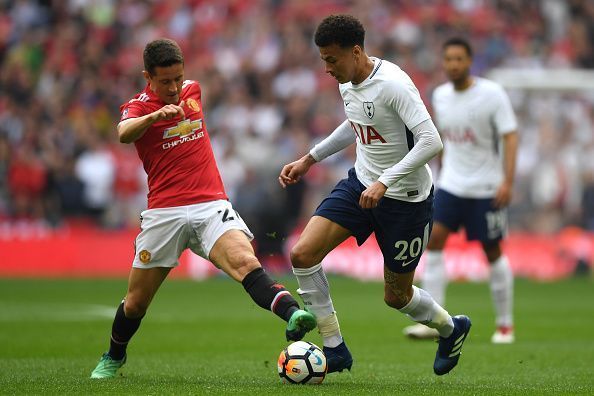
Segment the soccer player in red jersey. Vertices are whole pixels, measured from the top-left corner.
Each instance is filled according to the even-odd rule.
[[[273,281],[263,270],[250,243],[253,236],[239,215],[228,201],[212,150],[204,118],[199,82],[184,79],[184,61],[181,49],[173,40],[159,39],[147,44],[144,50],[144,76],[148,84],[143,91],[121,107],[121,119],[117,127],[121,143],[134,143],[148,177],[148,209],[141,213],[141,231],[135,240],[135,256],[129,277],[127,294],[117,310],[113,323],[109,351],[102,356],[90,378],[112,378],[125,362],[127,344],[138,328],[152,299],[171,269],[177,265],[179,256],[187,248],[211,262],[243,285],[250,297],[261,307],[270,310],[287,322],[286,334],[287,340],[298,340],[316,326],[315,316],[301,309],[286,287]]]

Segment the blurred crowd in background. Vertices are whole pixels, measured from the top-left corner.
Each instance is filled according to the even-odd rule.
[[[314,29],[323,17],[333,13],[350,13],[360,18],[366,29],[366,52],[395,62],[411,76],[429,108],[432,89],[446,79],[440,68],[442,40],[457,34],[470,39],[474,47],[474,73],[481,76],[498,67],[538,69],[594,68],[594,2],[586,0],[463,0],[441,1],[394,0],[338,1],[310,0],[170,0],[166,1],[114,0],[66,0],[62,1],[0,0],[0,221],[4,226],[29,221],[45,227],[61,227],[74,219],[86,219],[106,228],[137,226],[139,213],[146,207],[146,177],[133,145],[119,144],[115,127],[119,118],[119,106],[144,88],[142,53],[145,43],[162,36],[175,39],[184,50],[186,78],[201,82],[207,126],[229,198],[256,235],[260,253],[277,252],[284,236],[307,219],[320,201],[355,162],[352,147],[314,167],[304,182],[283,191],[276,180],[282,165],[304,155],[312,145],[330,133],[345,118],[335,80],[326,75],[313,40]],[[509,92],[520,122],[520,144],[515,198],[510,210],[510,228],[540,233],[554,232],[570,224],[594,231],[594,93],[575,92],[530,92],[518,90]]]

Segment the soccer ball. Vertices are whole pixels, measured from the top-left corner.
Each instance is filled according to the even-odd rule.
[[[278,361],[278,372],[281,379],[284,383],[299,384],[320,384],[325,377],[327,369],[326,357],[321,349],[313,343],[302,341],[297,341],[287,346],[280,354]]]

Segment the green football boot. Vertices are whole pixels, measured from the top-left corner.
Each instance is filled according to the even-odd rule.
[[[108,353],[104,353],[101,358],[98,364],[91,374],[90,378],[95,379],[114,378],[118,369],[124,365],[126,361],[126,356],[120,360],[115,360],[110,357]]]
[[[298,341],[302,339],[305,335],[305,334],[313,329],[317,326],[317,322],[315,316],[311,313],[307,311],[299,309],[294,312],[291,316],[288,322],[286,330],[286,337],[287,341]]]

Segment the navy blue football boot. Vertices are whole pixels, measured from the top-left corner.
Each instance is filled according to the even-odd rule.
[[[439,337],[439,344],[434,363],[434,372],[438,375],[443,375],[448,373],[457,365],[463,344],[471,328],[471,320],[466,316],[463,315],[453,316],[454,329],[451,335],[447,338]]]
[[[337,346],[333,348],[325,346],[323,347],[323,351],[327,361],[327,373],[337,372],[341,372],[345,369],[350,371],[353,363],[353,358],[344,341]]]

